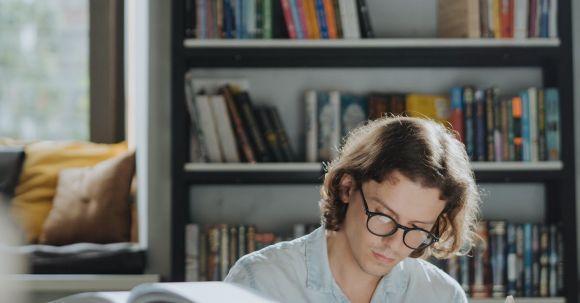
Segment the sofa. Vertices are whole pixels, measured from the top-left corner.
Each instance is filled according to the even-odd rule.
[[[100,144],[84,142],[46,141],[27,143],[4,142],[0,141],[0,201],[21,233],[19,246],[0,246],[2,253],[13,254],[25,259],[30,274],[142,274],[145,270],[146,252],[138,243],[136,210],[135,152],[128,149],[126,143],[112,144]]]

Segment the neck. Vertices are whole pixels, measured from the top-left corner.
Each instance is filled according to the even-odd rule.
[[[367,273],[363,270],[352,254],[350,247],[343,231],[326,231],[327,251],[330,269],[333,276],[338,285],[351,302],[369,302],[381,278]]]

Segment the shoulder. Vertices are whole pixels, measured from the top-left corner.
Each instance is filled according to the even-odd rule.
[[[431,290],[432,294],[439,298],[448,298],[449,302],[467,302],[465,293],[457,281],[442,270],[431,263],[422,259],[406,258],[403,265],[408,268],[410,284],[425,290]]]
[[[305,247],[304,238],[299,238],[294,240],[282,242],[272,245],[244,256],[237,261],[231,269],[225,280],[231,282],[245,284],[256,289],[258,285],[266,283],[270,281],[274,283],[279,279],[287,279],[298,274],[303,270],[305,271]]]

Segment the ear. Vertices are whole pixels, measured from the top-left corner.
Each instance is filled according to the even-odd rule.
[[[342,202],[348,204],[350,200],[350,199],[355,192],[356,190],[356,183],[354,179],[351,175],[347,174],[345,174],[341,177],[340,184],[340,198]]]

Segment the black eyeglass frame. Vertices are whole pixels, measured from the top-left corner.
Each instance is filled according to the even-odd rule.
[[[367,216],[366,226],[368,231],[372,234],[381,237],[388,237],[396,233],[400,229],[404,230],[403,237],[403,243],[409,248],[414,250],[418,250],[423,249],[439,241],[441,239],[431,232],[421,228],[417,227],[412,228],[399,224],[395,219],[388,215],[383,213],[375,212],[370,211],[365,197],[361,186],[359,189],[361,195],[366,216]],[[370,219],[375,216],[379,216],[386,217],[394,223],[396,228],[395,228],[390,232],[386,234],[382,235],[374,232],[370,229],[369,225]],[[418,247],[413,247],[408,245],[405,240],[408,232],[418,230],[426,233],[430,235],[430,242],[426,244],[423,244]],[[438,225],[438,220],[434,228],[437,229]]]

